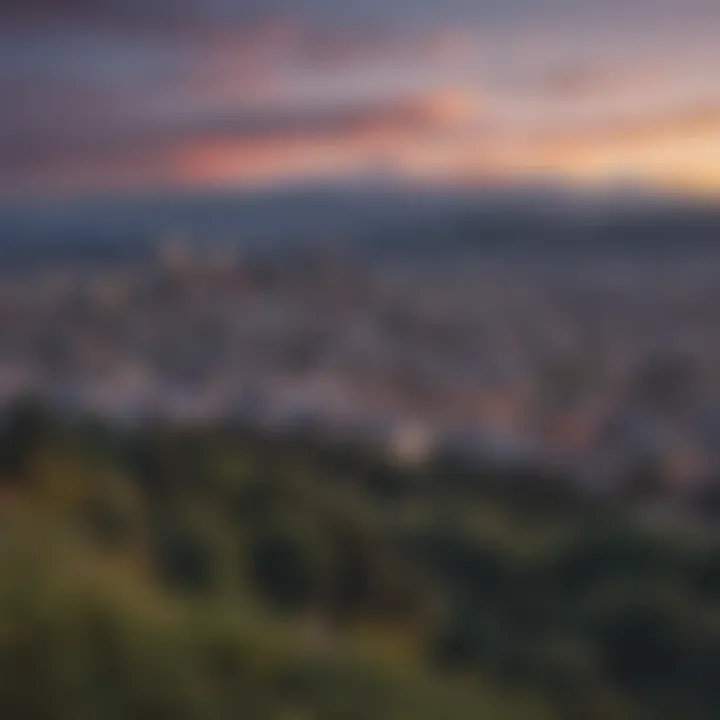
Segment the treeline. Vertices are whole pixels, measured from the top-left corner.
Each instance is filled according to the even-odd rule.
[[[327,448],[309,439],[270,437],[239,427],[180,427],[159,423],[124,430],[92,419],[61,419],[26,401],[7,414],[0,430],[0,717],[10,720],[230,718],[282,720],[393,720],[486,718],[490,720],[720,718],[720,544],[710,529],[651,521],[628,498],[593,499],[562,478],[529,470],[467,469],[447,461],[407,468],[360,446]]]

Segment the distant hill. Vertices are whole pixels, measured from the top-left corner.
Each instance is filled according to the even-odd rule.
[[[0,258],[4,264],[94,260],[114,261],[144,256],[169,237],[179,237],[202,244],[235,244],[248,248],[268,250],[307,245],[347,247],[377,255],[438,258],[468,251],[558,260],[608,252],[635,253],[714,251],[720,232],[720,207],[709,203],[653,198],[634,192],[597,195],[567,193],[549,189],[519,189],[511,191],[427,189],[413,192],[387,187],[354,187],[293,189],[237,194],[174,195],[40,202],[0,207]]]

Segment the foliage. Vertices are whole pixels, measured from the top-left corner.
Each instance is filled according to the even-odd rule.
[[[593,501],[561,478],[495,469],[471,470],[442,462],[426,467],[394,465],[366,448],[324,446],[309,438],[269,437],[239,427],[178,427],[156,424],[130,429],[112,428],[93,420],[59,420],[26,403],[8,416],[0,433],[0,716],[5,719],[241,718],[329,720],[487,718],[491,720],[710,718],[720,717],[720,686],[714,681],[720,662],[720,544],[710,530],[644,521],[640,508]]]

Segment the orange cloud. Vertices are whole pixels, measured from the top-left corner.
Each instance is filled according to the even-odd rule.
[[[440,92],[415,101],[379,109],[320,128],[315,132],[279,133],[258,138],[227,138],[196,143],[183,149],[182,175],[189,181],[210,182],[266,182],[281,178],[341,174],[374,170],[413,180],[502,182],[549,176],[569,182],[604,182],[619,178],[632,179],[651,185],[720,190],[720,109],[710,107],[666,116],[639,118],[630,122],[520,134],[481,123],[480,105],[474,95],[464,92]]]
[[[600,181],[618,178],[632,179],[651,185],[691,189],[720,191],[720,106],[711,105],[657,116],[643,117],[630,121],[553,133],[531,140],[523,150],[529,171],[543,171],[587,181]]]
[[[286,127],[278,126],[276,133],[267,127],[255,136],[232,136],[232,130],[224,138],[208,138],[186,145],[180,152],[183,182],[220,183],[251,183],[298,177],[313,177],[376,170],[397,171],[421,160],[423,146],[427,157],[445,154],[438,148],[438,139],[475,121],[480,113],[480,102],[468,91],[454,90],[429,94],[425,96],[369,108],[347,109],[313,123],[290,124]]]

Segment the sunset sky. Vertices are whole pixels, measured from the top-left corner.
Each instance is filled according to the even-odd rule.
[[[718,0],[137,0],[4,0],[0,7],[0,195],[7,197],[178,189],[254,187],[296,182],[384,178],[403,183],[511,185],[549,181],[571,186],[631,183],[672,190],[720,193],[720,49],[716,48],[720,19]]]

